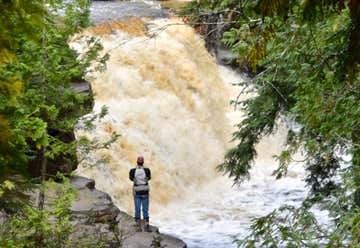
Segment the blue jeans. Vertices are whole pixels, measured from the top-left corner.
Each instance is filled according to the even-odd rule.
[[[149,207],[149,195],[135,195],[134,193],[135,214],[135,219],[139,219],[141,218],[140,214],[141,208],[142,206],[143,218],[144,220],[149,221],[148,209]]]

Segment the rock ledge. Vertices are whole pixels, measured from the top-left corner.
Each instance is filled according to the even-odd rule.
[[[157,227],[151,226],[151,232],[137,232],[133,218],[126,213],[121,211],[116,207],[107,193],[95,189],[95,181],[82,177],[76,176],[71,178],[71,183],[78,192],[77,197],[77,201],[72,205],[71,210],[73,218],[72,223],[73,223],[76,235],[81,235],[81,232],[87,231],[85,232],[104,241],[107,247],[140,248],[150,248],[155,239],[161,240],[161,247],[172,248],[187,248],[186,244],[181,240],[177,238],[168,235],[160,234]]]

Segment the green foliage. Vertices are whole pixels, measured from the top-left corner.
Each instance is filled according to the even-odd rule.
[[[110,147],[121,135],[115,132],[111,133],[110,137],[105,137],[108,139],[104,141],[104,137],[99,138],[95,137],[88,138],[95,127],[95,124],[99,124],[103,118],[107,115],[108,111],[107,107],[103,106],[98,114],[89,114],[83,117],[79,120],[78,127],[82,130],[82,134],[77,137],[76,146],[77,150],[77,154],[80,159],[82,166],[87,166],[91,167],[96,166],[100,164],[104,164],[108,162],[108,157],[104,156],[99,156],[101,157],[94,156],[95,152],[98,151],[109,149]]]
[[[227,5],[228,1],[205,1],[194,1],[186,13],[193,13],[192,20],[203,21],[202,15],[222,11],[230,12],[234,10],[241,14],[233,15],[231,20],[235,22],[230,30],[224,34],[223,40],[238,56],[240,66],[245,60],[257,75],[241,85],[255,97],[234,104],[241,105],[247,117],[238,125],[239,130],[234,133],[234,139],[239,144],[226,154],[224,163],[218,168],[233,177],[236,183],[249,177],[249,171],[256,156],[255,146],[263,136],[276,132],[276,122],[295,123],[296,129],[288,131],[287,146],[282,153],[277,156],[279,167],[273,174],[278,178],[286,175],[288,165],[292,160],[292,155],[301,150],[305,153],[304,164],[307,172],[306,181],[311,189],[309,198],[298,208],[285,206],[262,218],[255,220],[250,236],[238,244],[245,247],[359,247],[360,167],[360,109],[358,104],[360,96],[360,55],[360,3],[356,1],[305,1],[295,0],[291,1],[273,0],[245,1],[237,1],[238,7],[231,9],[220,8],[222,2]],[[321,226],[311,214],[313,205],[329,211],[329,227]],[[343,161],[347,154],[352,161]],[[344,173],[341,168],[347,168]]]
[[[220,14],[224,18],[229,21],[235,20],[240,13],[239,11],[242,5],[241,1],[235,0],[225,0],[221,1],[211,0],[201,0],[197,1],[193,1],[187,4],[182,10],[180,14],[186,17],[190,24],[197,26],[195,27],[200,27],[202,23],[214,23],[214,17],[218,18]]]
[[[0,210],[11,214],[21,210],[25,206],[29,200],[29,196],[26,193],[27,190],[32,190],[35,186],[30,182],[19,176],[14,175],[4,178],[0,185]]]
[[[263,217],[255,219],[251,227],[254,231],[251,236],[244,240],[237,241],[239,246],[250,247],[277,247],[282,246],[289,247],[319,247],[317,234],[318,235],[320,227],[316,225],[316,217],[309,211],[308,206],[305,205],[298,209],[291,206],[283,206],[280,208]],[[259,239],[258,237],[264,237],[263,239]]]
[[[42,186],[52,190],[47,193],[52,194],[48,203],[47,208],[40,210],[36,207],[29,205],[24,206],[20,211],[18,211],[5,220],[0,230],[0,247],[65,247],[70,245],[69,235],[72,233],[72,227],[70,223],[70,216],[69,209],[75,198],[75,193],[68,179],[63,177],[64,183],[60,184],[50,181],[45,186]],[[41,243],[38,242],[41,238]]]
[[[78,142],[74,140],[73,129],[79,118],[88,112],[92,106],[92,96],[76,92],[73,86],[84,81],[84,76],[93,60],[97,63],[96,69],[104,69],[107,56],[99,57],[97,52],[103,47],[94,39],[89,39],[87,52],[79,58],[77,53],[69,47],[68,40],[74,34],[89,25],[89,9],[91,1],[87,0],[65,1],[61,0],[9,1],[0,1],[1,12],[0,21],[0,30],[2,34],[0,38],[0,214],[5,214],[7,218],[1,219],[0,238],[0,247],[102,247],[102,242],[85,236],[75,242],[69,239],[73,231],[69,210],[75,195],[67,178],[60,176],[64,184],[58,184],[51,181],[45,182],[46,176],[54,177],[58,168],[53,169],[52,174],[46,174],[46,168],[50,162],[59,166],[63,163],[71,166],[77,162],[76,155]],[[37,176],[41,173],[40,185],[36,192],[39,199],[36,203],[29,201],[29,192],[33,192],[34,182],[39,182],[38,178],[30,179],[29,166],[32,174]],[[103,147],[111,145],[109,140]],[[45,169],[41,165],[45,165]]]
[[[20,170],[21,164],[25,162],[25,148],[23,147],[24,141],[24,136],[18,136],[16,125],[17,118],[14,118],[14,112],[19,106],[18,98],[23,90],[23,84],[21,74],[13,73],[8,70],[8,66],[17,62],[16,51],[21,45],[23,39],[31,41],[38,41],[40,36],[36,29],[43,26],[42,19],[45,12],[40,1],[0,1],[0,7],[2,11],[0,18],[0,30],[1,34],[0,41],[0,126],[0,176],[7,172],[5,166],[10,165]],[[20,33],[23,38],[19,39]]]
[[[2,224],[0,228],[0,247],[19,248],[24,247],[45,247],[54,248],[77,247],[92,247],[97,248],[104,247],[104,240],[101,238],[95,238],[84,230],[76,230],[77,234],[73,235],[75,231],[71,217],[70,208],[74,201],[77,194],[71,184],[69,179],[59,174],[57,179],[61,178],[62,183],[57,183],[51,180],[46,182],[42,187],[46,187],[47,191],[46,196],[47,202],[44,209],[41,210],[36,207],[34,207],[35,203],[25,205],[15,213],[2,220]],[[8,182],[6,187],[10,187]],[[14,184],[11,188],[16,187]],[[34,196],[37,193],[33,192]]]
[[[192,14],[206,11],[221,10],[225,9],[226,8],[231,8],[233,9],[241,6],[241,2],[236,0],[226,0],[222,1],[212,0],[201,0],[197,1],[193,1],[189,3],[186,7],[184,11],[188,13],[188,14]],[[198,11],[200,12],[195,12]]]
[[[360,229],[359,220],[360,216],[359,208],[353,207],[354,187],[349,168],[341,172],[342,184],[338,189],[332,192],[332,196],[326,199],[320,194],[308,198],[302,203],[300,207],[296,207],[285,205],[265,216],[260,218],[254,219],[251,227],[252,231],[250,235],[243,239],[235,242],[241,247],[323,247],[359,247],[359,234]],[[325,224],[320,224],[313,212],[314,207],[328,210],[330,220]]]
[[[92,60],[96,60],[103,66],[107,57],[97,57],[97,52],[101,49],[101,45],[94,40],[89,41],[89,50],[79,61],[78,54],[69,47],[68,42],[69,37],[88,25],[89,8],[91,1],[84,0],[72,1],[1,1],[0,5],[5,10],[0,27],[4,34],[12,34],[1,36],[0,49],[5,56],[0,56],[0,71],[2,75],[0,79],[0,118],[1,133],[0,140],[0,177],[16,171],[26,175],[28,162],[37,163],[35,159],[39,157],[43,147],[47,148],[46,156],[51,160],[67,158],[70,164],[76,162],[76,148],[68,134],[73,132],[73,127],[79,118],[91,109],[91,97],[75,92],[72,87],[75,83],[84,82],[83,77]]]

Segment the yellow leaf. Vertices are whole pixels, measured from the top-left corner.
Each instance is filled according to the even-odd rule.
[[[6,49],[2,49],[1,51],[0,49],[0,63],[10,63],[14,61],[15,60],[15,56],[14,53],[13,53]]]
[[[42,146],[41,147],[41,143],[37,142],[36,143],[36,147],[39,151],[40,150]]]
[[[8,120],[4,118],[0,115],[0,143],[7,143],[11,136],[11,129]]]
[[[3,184],[5,188],[9,189],[10,190],[14,189],[15,188],[15,184],[12,182],[8,180],[5,180]]]

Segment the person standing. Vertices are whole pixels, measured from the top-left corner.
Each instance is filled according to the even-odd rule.
[[[133,190],[135,210],[135,214],[134,218],[139,230],[141,230],[141,208],[142,210],[143,217],[144,223],[144,227],[145,231],[150,232],[149,219],[148,208],[149,210],[149,186],[148,182],[151,178],[151,172],[149,168],[144,168],[144,157],[140,155],[137,159],[137,164],[136,168],[132,168],[129,172],[129,178],[133,183]]]

